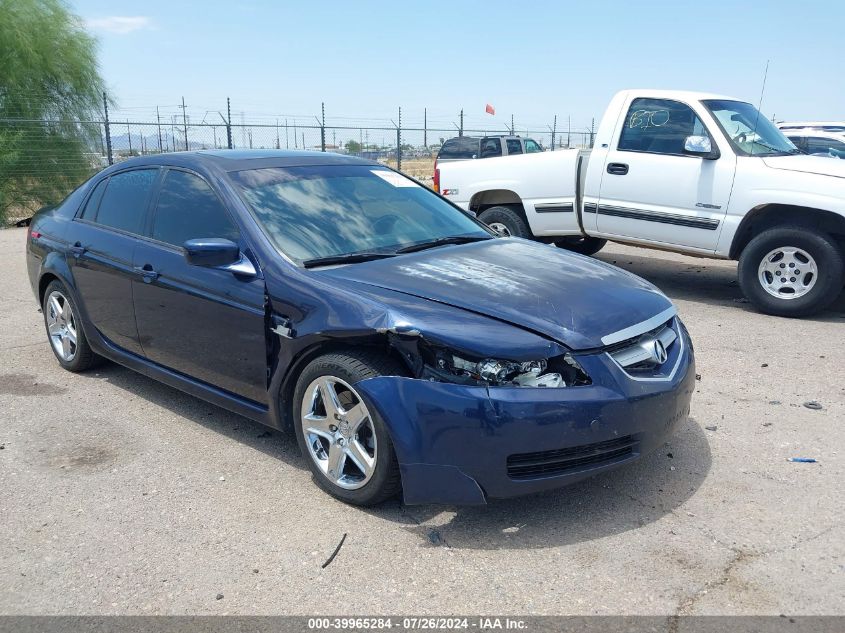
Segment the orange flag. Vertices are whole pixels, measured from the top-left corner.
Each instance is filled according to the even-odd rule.
[[[494,107],[490,104],[486,104],[485,112],[492,115],[495,115],[495,111]]]

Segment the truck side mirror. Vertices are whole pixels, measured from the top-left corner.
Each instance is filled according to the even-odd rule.
[[[701,136],[693,135],[685,138],[684,147],[684,152],[711,160],[719,158],[719,152],[713,150],[712,143],[708,136]]]

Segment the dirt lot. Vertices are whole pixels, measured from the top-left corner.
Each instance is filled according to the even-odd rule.
[[[434,160],[433,156],[428,158],[403,158],[402,163],[402,172],[409,176],[416,179],[424,184],[431,186],[433,182]],[[396,160],[389,160],[385,163],[390,167],[395,169],[397,166]]]
[[[484,508],[402,507],[397,501],[366,511],[336,503],[313,486],[293,440],[114,365],[80,376],[61,371],[51,353],[26,279],[23,259],[24,229],[0,231],[0,420],[0,613],[181,614],[221,613],[300,614],[448,613],[571,614],[845,614],[845,535],[843,531],[845,403],[845,298],[818,318],[799,321],[760,316],[740,299],[734,265],[612,245],[600,256],[653,281],[675,299],[695,341],[701,378],[688,421],[664,449],[632,466],[551,494],[493,503]],[[331,565],[320,568],[346,533],[346,541]],[[792,456],[817,458],[818,464],[790,463]],[[810,399],[822,404],[820,411],[802,406]]]

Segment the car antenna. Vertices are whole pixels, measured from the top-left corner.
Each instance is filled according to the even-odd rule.
[[[760,115],[760,108],[762,107],[762,103],[765,90],[766,83],[769,64],[770,60],[767,59],[765,68],[760,97],[758,105],[754,128],[752,133],[753,137],[756,137],[758,124]],[[754,141],[753,139],[751,144],[752,150],[752,156],[753,154],[753,145]]]

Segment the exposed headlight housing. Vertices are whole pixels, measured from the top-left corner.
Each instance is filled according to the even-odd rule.
[[[540,359],[528,361],[513,361],[491,358],[476,360],[465,358],[447,350],[438,350],[435,354],[435,367],[429,367],[432,379],[473,384],[488,384],[498,386],[553,388],[590,384],[591,380],[577,362],[569,354],[552,359]]]

